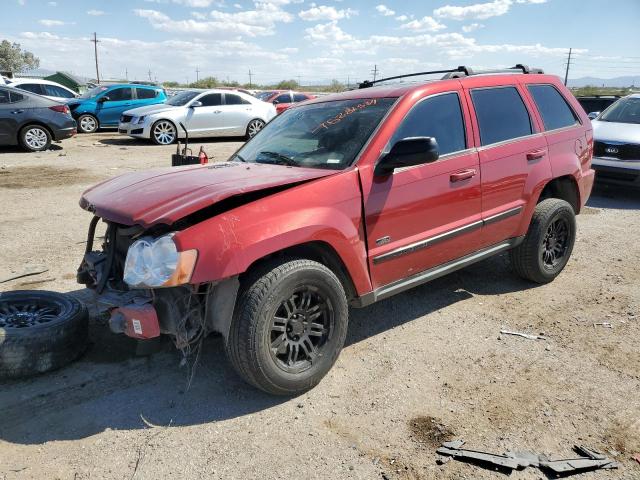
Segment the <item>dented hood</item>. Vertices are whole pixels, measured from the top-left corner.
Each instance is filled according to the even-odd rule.
[[[125,174],[105,181],[86,190],[81,197],[80,206],[100,217],[110,221],[126,225],[140,225],[146,228],[155,224],[165,224],[170,225],[186,216],[230,197],[270,188],[292,185],[335,174],[336,170],[326,170],[251,163],[225,162],[203,166],[170,168]]]

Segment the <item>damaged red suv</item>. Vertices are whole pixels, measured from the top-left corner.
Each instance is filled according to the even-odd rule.
[[[591,123],[581,107],[557,77],[520,65],[504,72],[487,74],[461,67],[449,71],[438,81],[371,86],[314,100],[283,112],[225,162],[126,174],[101,183],[82,194],[81,206],[95,215],[91,223],[87,251],[78,272],[78,281],[95,290],[101,310],[110,314],[111,329],[141,339],[170,334],[178,348],[187,347],[213,331],[223,335],[229,360],[246,381],[273,394],[295,394],[314,387],[335,363],[346,337],[349,306],[363,307],[507,250],[515,273],[533,282],[550,283],[564,268],[573,249],[576,231],[575,218],[589,197],[593,183]],[[101,251],[92,251],[98,221],[106,222],[106,235]]]

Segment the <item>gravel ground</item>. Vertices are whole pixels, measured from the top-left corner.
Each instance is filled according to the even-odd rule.
[[[297,398],[273,398],[255,390],[237,378],[225,360],[220,338],[208,338],[197,361],[180,366],[181,357],[166,344],[150,357],[135,356],[132,341],[92,326],[92,344],[81,360],[64,369],[32,379],[0,384],[0,479],[53,478],[66,479],[249,478],[478,479],[503,477],[499,473],[454,461],[438,466],[434,449],[443,439],[464,438],[468,447],[500,453],[509,450],[531,450],[558,458],[570,455],[573,444],[588,445],[620,460],[620,470],[590,472],[579,479],[640,479],[640,465],[631,458],[640,452],[640,241],[640,193],[599,187],[578,219],[578,237],[572,258],[561,276],[549,286],[527,284],[510,273],[505,256],[494,258],[367,308],[351,311],[348,341],[334,369],[317,388]],[[0,154],[0,279],[36,267],[48,268],[46,273],[0,284],[0,290],[26,289],[77,290],[73,275],[82,255],[90,215],[78,207],[80,192],[96,181],[132,170],[168,165],[174,148],[153,146],[107,133],[78,136],[43,154],[29,154],[6,148]],[[205,150],[223,160],[241,145],[235,140],[205,141]],[[532,340],[498,334],[501,328],[544,334],[547,340]],[[512,479],[543,479],[539,471],[531,468],[511,474]],[[593,324],[610,322],[612,329]]]

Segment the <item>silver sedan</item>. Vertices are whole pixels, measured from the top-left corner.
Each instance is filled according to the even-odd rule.
[[[190,138],[222,136],[240,136],[249,138],[255,135],[269,121],[277,115],[274,106],[242,92],[222,89],[212,89],[207,91],[195,90],[182,91],[163,104],[152,105],[125,111],[120,118],[119,133],[136,138],[150,139],[156,144],[167,145],[186,137],[183,127],[187,130]]]

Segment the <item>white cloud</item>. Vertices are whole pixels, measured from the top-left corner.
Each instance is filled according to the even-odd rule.
[[[50,1],[48,2],[47,3],[48,6],[56,7],[58,5],[56,1]]]
[[[394,18],[398,21],[404,22],[408,20],[411,17],[407,17],[409,16],[403,14],[396,17]]]
[[[196,8],[206,8],[214,4],[221,4],[225,2],[219,2],[212,0],[145,0],[146,2],[151,3],[166,4],[170,2],[175,4],[182,5],[187,7]]]
[[[18,5],[22,6],[26,5],[26,0],[17,0]]]
[[[512,4],[512,0],[494,0],[490,2],[474,4],[466,6],[456,6],[448,5],[435,9],[433,13],[435,17],[463,21],[461,20],[478,19],[482,20],[492,17],[504,15],[508,12]]]
[[[429,16],[426,16],[421,19],[415,20],[403,24],[399,27],[406,29],[417,31],[428,31],[435,32],[446,28],[446,26]]]
[[[351,17],[352,16],[357,15],[357,11],[348,8],[343,10],[338,10],[334,7],[330,6],[321,5],[319,6],[313,6],[307,10],[299,11],[299,17],[306,21],[317,21],[328,20],[333,21]]]
[[[89,10],[86,13],[91,16],[100,16],[105,15],[105,12],[101,10],[93,9]]]
[[[472,32],[479,29],[484,28],[484,24],[476,23],[471,23],[471,24],[463,26],[462,29],[463,32],[468,33]]]
[[[376,9],[381,15],[386,16],[391,16],[395,15],[395,11],[392,10],[383,4],[380,4],[375,7]]]
[[[335,42],[339,43],[349,41],[353,39],[353,37],[342,30],[335,21],[324,24],[318,24],[313,27],[305,29],[307,39],[316,42]]]
[[[60,20],[46,19],[40,19],[42,20],[38,20],[38,23],[47,27],[51,27],[67,25],[74,24],[71,22],[65,22]]]

